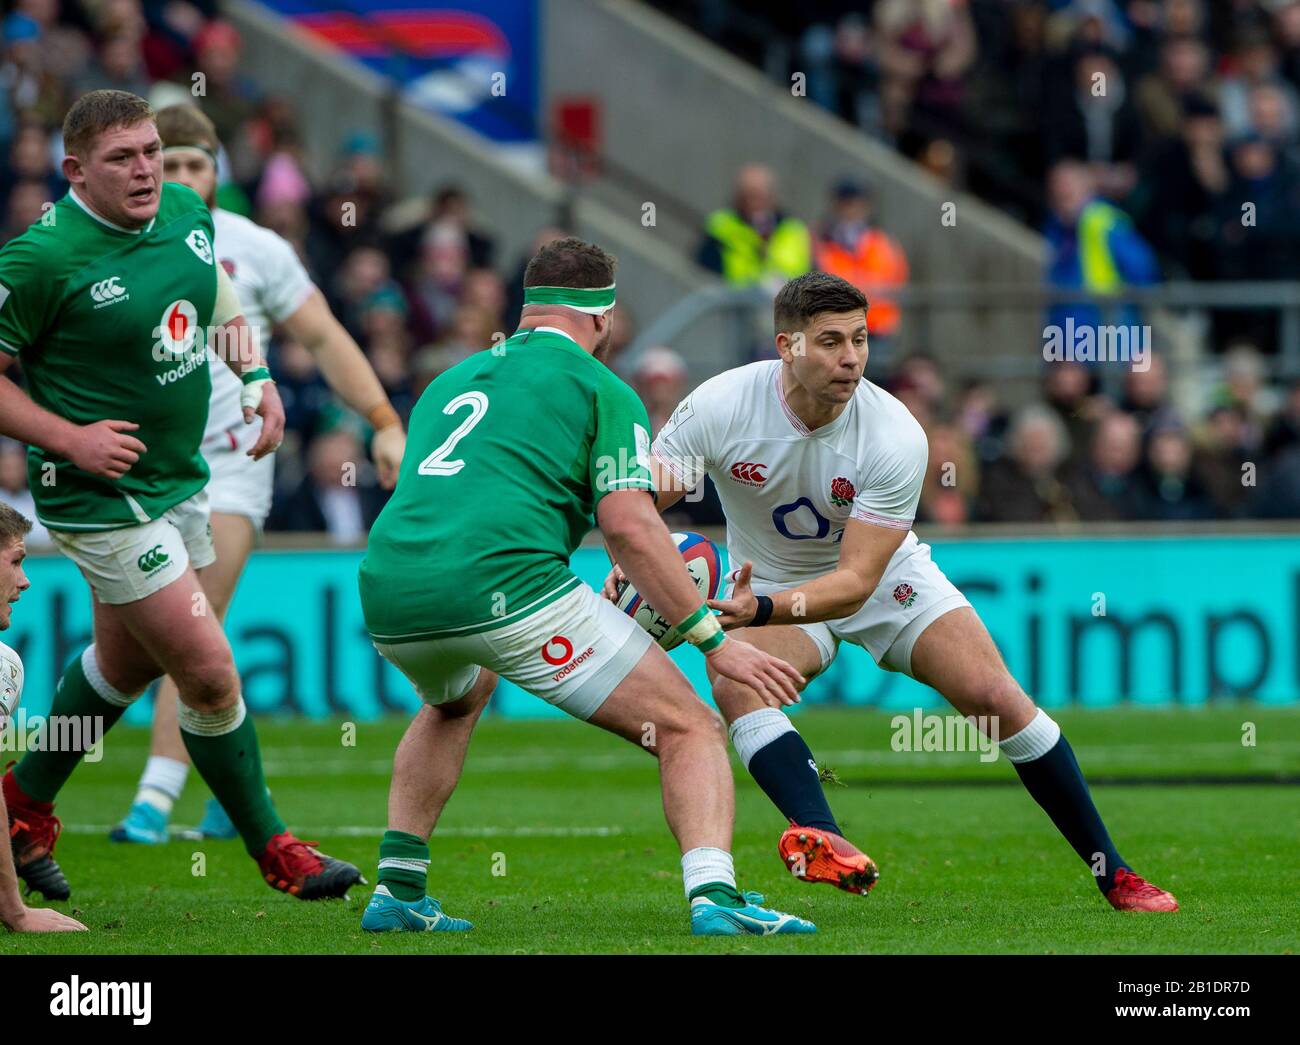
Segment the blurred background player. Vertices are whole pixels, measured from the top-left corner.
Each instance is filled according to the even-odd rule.
[[[646,632],[585,585],[569,568],[570,557],[595,521],[641,591],[707,658],[712,670],[776,701],[795,698],[793,668],[725,635],[704,604],[654,506],[648,464],[649,418],[634,392],[606,367],[615,297],[614,258],[592,244],[566,237],[542,248],[527,266],[521,329],[505,342],[450,369],[429,385],[412,415],[411,439],[418,452],[404,465],[395,494],[372,529],[359,580],[365,622],[379,652],[407,676],[425,702],[398,747],[390,791],[388,829],[380,845],[379,882],[361,921],[368,931],[463,931],[471,923],[442,914],[438,901],[426,896],[430,834],[460,775],[471,732],[500,675],[576,717],[643,746],[658,757],[666,819],[678,842],[693,931],[697,936],[815,932],[811,922],[764,908],[737,890],[730,848],[734,813],[733,782],[717,720]]]
[[[196,107],[186,104],[163,108],[157,115],[165,178],[197,191],[213,214],[215,255],[235,286],[245,318],[261,346],[267,343],[272,325],[278,325],[314,356],[329,387],[376,430],[370,448],[384,489],[395,484],[405,440],[403,427],[368,359],[333,314],[291,247],[281,236],[216,205],[218,139],[212,122]],[[203,585],[212,614],[222,623],[240,576],[271,508],[274,480],[273,456],[253,459],[246,453],[258,438],[257,425],[244,425],[239,403],[241,385],[228,368],[214,366],[208,420],[201,449],[212,475],[207,487],[215,562],[203,571]],[[143,843],[166,842],[168,817],[184,786],[190,763],[177,723],[177,689],[169,676],[162,681],[155,702],[150,755],[128,815],[110,834],[115,840]],[[234,838],[237,830],[217,801],[212,798],[197,832],[204,837]],[[336,485],[342,473],[331,476]]]
[[[184,743],[196,767],[225,807],[267,884],[305,899],[342,895],[361,877],[355,867],[319,853],[289,832],[268,797],[254,728],[244,705],[230,647],[215,616],[193,611],[205,598],[197,572],[214,562],[206,494],[209,470],[199,451],[211,393],[207,355],[208,333],[219,343],[222,361],[240,376],[244,422],[262,416],[261,434],[246,454],[258,459],[274,451],[283,435],[284,409],[243,317],[235,291],[212,249],[213,219],[202,199],[186,187],[162,183],[162,144],[148,102],[125,91],[93,91],[82,97],[65,116],[63,170],[72,187],[44,219],[0,251],[0,366],[21,358],[31,397],[7,379],[0,380],[0,424],[4,433],[30,444],[29,475],[39,517],[60,549],[78,565],[94,593],[94,640],[63,672],[50,714],[99,717],[106,733],[150,683],[165,673],[177,680],[183,706],[178,715]],[[2,778],[17,874],[48,898],[67,898],[71,887],[51,854],[61,829],[53,803],[85,751],[31,751]]]
[[[1009,673],[979,617],[911,531],[928,462],[926,434],[901,402],[863,377],[868,355],[867,300],[860,290],[838,277],[815,271],[786,283],[773,306],[778,359],[737,368],[710,379],[684,400],[655,441],[650,465],[663,511],[710,474],[722,497],[732,562],[741,564],[728,595],[710,602],[726,627],[793,664],[809,681],[831,664],[842,640],[864,647],[880,666],[931,685],[964,716],[975,716],[1013,764],[1027,789],[1094,873],[1103,895],[1119,910],[1175,911],[1175,898],[1138,877],[1114,848],[1069,745],[1057,724],[1027,697]],[[714,679],[713,693],[740,759],[791,824],[778,843],[781,854],[800,877],[858,893],[869,890],[878,876],[873,862],[843,838],[824,795],[812,753],[776,702],[729,679]],[[759,463],[737,479],[733,462]],[[620,577],[616,569],[605,586],[608,597]]]
[[[31,584],[22,568],[26,552],[24,538],[31,528],[31,521],[6,505],[0,503],[0,631],[7,630],[11,625],[12,606]],[[53,932],[86,930],[83,924],[54,910],[28,908],[22,900],[10,847],[0,845],[0,923],[13,932]],[[24,677],[23,661],[14,650],[0,641],[0,730],[4,730],[21,699]],[[0,817],[7,817],[3,797],[0,793]]]

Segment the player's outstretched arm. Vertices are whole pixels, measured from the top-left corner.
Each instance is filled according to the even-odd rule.
[[[0,846],[0,922],[9,930],[15,932],[39,932],[86,931],[87,927],[78,921],[53,910],[28,908],[22,901],[10,846],[6,838]],[[7,808],[0,794],[0,823],[8,824]]]
[[[610,549],[638,591],[669,620],[678,622],[679,634],[700,647],[720,674],[772,696],[784,704],[796,702],[803,677],[793,666],[742,641],[708,636],[719,629],[700,601],[699,593],[667,529],[645,490],[624,490],[606,494],[597,504],[597,520]]]
[[[406,437],[399,417],[391,405],[379,379],[359,346],[333,314],[319,289],[313,289],[305,301],[282,324],[291,335],[313,354],[328,385],[348,407],[367,420],[376,433],[370,446],[381,486],[388,490],[395,486],[405,446]]]
[[[846,525],[836,570],[797,587],[784,590],[770,597],[770,613],[759,624],[797,624],[839,619],[857,612],[878,586],[890,559],[906,537],[908,530],[879,526],[851,519]],[[753,626],[761,604],[750,588],[751,563],[745,562],[739,570],[729,598],[709,600],[709,608],[720,611],[720,621],[725,629]]]

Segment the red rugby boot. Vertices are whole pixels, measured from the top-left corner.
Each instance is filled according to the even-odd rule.
[[[1166,912],[1176,912],[1179,908],[1175,897],[1170,893],[1147,882],[1140,876],[1126,868],[1120,868],[1116,873],[1113,886],[1106,894],[1106,898],[1115,909],[1129,911]]]
[[[868,892],[878,880],[879,872],[873,860],[838,834],[792,824],[781,836],[777,847],[788,871],[807,882],[820,882],[830,884],[844,891],[860,895]]]

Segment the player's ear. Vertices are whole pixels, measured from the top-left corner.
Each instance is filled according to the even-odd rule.
[[[82,179],[82,167],[81,160],[75,155],[66,153],[61,162],[61,167],[65,180],[74,184],[79,183]]]

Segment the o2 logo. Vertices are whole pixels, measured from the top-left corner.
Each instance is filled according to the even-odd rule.
[[[772,513],[773,525],[779,534],[788,540],[820,540],[826,538],[831,532],[831,522],[820,513],[809,498],[804,496],[791,503],[777,507]],[[837,544],[841,542],[843,534],[843,526],[834,531],[832,542]],[[792,532],[791,523],[801,529],[805,529],[810,521],[815,532]],[[811,520],[799,514],[804,508],[810,514]]]

